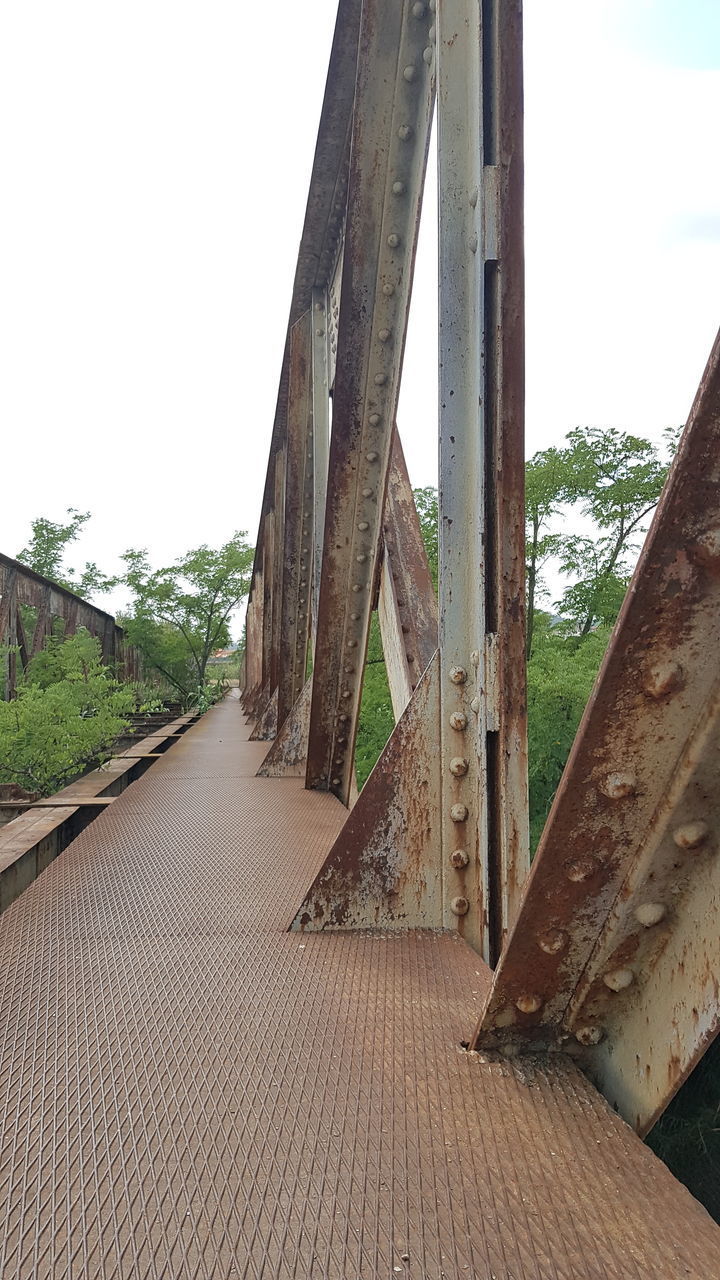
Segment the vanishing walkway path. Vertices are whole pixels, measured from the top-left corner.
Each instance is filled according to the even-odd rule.
[[[164,1277],[371,1280],[380,1277],[574,1280],[578,1277],[703,1277],[714,1274],[720,1233],[706,1215],[566,1060],[513,1066],[462,1052],[489,975],[472,951],[451,935],[289,934],[285,929],[342,821],[344,811],[332,796],[305,792],[299,781],[255,778],[265,747],[251,742],[237,701],[232,698],[210,712],[76,840],[0,919],[0,1102],[3,1124],[0,1164],[0,1274],[3,1280]]]

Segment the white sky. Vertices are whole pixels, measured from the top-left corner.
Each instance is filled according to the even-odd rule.
[[[122,6],[100,0],[0,4],[0,164],[5,192],[0,207],[0,411],[5,434],[0,549],[12,556],[26,542],[34,515],[60,519],[68,505],[92,510],[94,517],[72,557],[113,571],[123,548],[146,545],[158,565],[201,542],[220,543],[239,527],[255,536],[293,278],[335,16],[335,0],[277,0],[271,8],[224,0],[126,0]],[[556,441],[577,424],[617,425],[657,435],[666,424],[684,421],[720,319],[720,170],[716,127],[720,100],[720,2],[707,0],[526,0],[527,452]],[[426,201],[399,419],[414,484],[435,483],[436,359],[434,200]]]

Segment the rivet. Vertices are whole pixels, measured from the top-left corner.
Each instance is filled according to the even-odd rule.
[[[436,10],[436,0],[429,0],[429,9],[432,14],[435,14]]]
[[[467,914],[469,907],[469,903],[467,899],[463,897],[456,897],[452,899],[450,904],[451,910],[455,915],[460,916]]]
[[[400,242],[400,236],[396,233],[391,233],[387,238],[387,243],[389,247],[394,248],[398,247]]]
[[[425,5],[419,2],[412,5],[412,13],[415,18],[420,18],[424,16],[425,12]]]
[[[361,615],[356,612],[354,612],[350,614],[350,616],[351,620],[356,621],[360,620]]]
[[[391,333],[390,329],[385,328],[380,330],[378,335],[379,339],[382,343],[386,343],[390,339]]]
[[[382,291],[385,296],[392,296],[395,290],[395,286],[391,283],[387,283],[382,286]]]
[[[316,311],[321,313],[324,312],[324,304],[320,302],[318,302],[315,307]]]
[[[467,727],[467,716],[462,712],[452,712],[449,718],[450,725],[454,730],[461,731],[465,730]]]
[[[465,821],[468,815],[468,808],[463,804],[453,804],[450,810],[450,816],[453,822],[459,823]]]
[[[434,24],[430,26],[428,34],[430,40],[434,43],[436,39],[436,29]]]
[[[454,776],[459,777],[464,776],[468,771],[469,765],[466,759],[459,757],[453,757],[450,762],[449,767],[450,771]]]
[[[411,126],[407,124],[404,124],[399,127],[398,131],[398,135],[400,139],[404,141],[409,139],[412,135],[413,130]]]
[[[601,787],[601,789],[606,796],[612,799],[616,799],[625,798],[635,793],[637,784],[635,776],[631,773],[615,772],[608,775]]]
[[[428,66],[432,61],[433,55],[433,51],[432,46],[427,46],[423,51],[423,59]]]
[[[575,1039],[582,1045],[587,1046],[591,1046],[599,1044],[603,1038],[603,1031],[600,1027],[587,1025],[578,1027],[575,1031]]]
[[[714,528],[707,531],[700,536],[690,550],[689,554],[692,561],[706,568],[716,568],[720,555],[720,528]]]
[[[343,714],[339,715],[338,720],[342,723],[346,723],[349,719],[349,718],[346,714]]]
[[[414,664],[415,660],[414,654],[408,652],[406,655],[406,660],[409,665]]]
[[[453,666],[450,670],[449,674],[451,682],[455,684],[461,684],[465,682],[467,678],[467,674],[465,670],[458,666]]]
[[[475,208],[477,205],[479,192],[476,186],[470,193],[469,198],[469,202],[472,208]]]
[[[529,1014],[537,1012],[542,1006],[543,1000],[537,995],[528,993],[520,995],[516,1000],[515,1004],[518,1010],[523,1013]]]
[[[603,975],[603,983],[611,990],[617,992],[630,986],[634,980],[635,975],[631,968],[618,968]]]
[[[353,592],[357,593],[361,592],[363,588],[363,584],[356,584],[358,583],[354,584],[352,588]]]
[[[557,954],[566,948],[568,941],[568,936],[563,930],[557,929],[549,929],[538,936],[537,941],[541,950],[548,954]]]
[[[478,237],[476,233],[470,235],[468,242],[470,250],[473,254],[477,253],[478,245]]]
[[[416,67],[412,65],[409,65],[404,68],[403,73],[403,77],[407,82],[411,82],[415,80],[417,73]]]
[[[350,697],[350,691],[349,689],[345,689],[341,691],[341,696],[344,700]]]
[[[645,903],[636,908],[634,914],[636,919],[643,927],[648,928],[653,926],[661,921],[666,916],[666,908],[663,904],[657,903]]]
[[[478,667],[480,659],[480,655],[478,650],[473,650],[470,655],[471,665],[476,668]]]
[[[392,189],[393,193],[397,196],[401,196],[406,191],[405,183],[401,181],[397,181],[393,183]]]
[[[645,692],[650,696],[658,699],[680,688],[683,680],[683,671],[679,663],[672,661],[657,663],[650,670],[644,685]]]
[[[373,496],[373,490],[368,487],[362,489],[362,497],[369,498]]]
[[[673,833],[673,840],[678,847],[685,849],[695,849],[705,842],[710,832],[708,824],[700,819],[678,827]]]
[[[368,462],[372,463],[376,461],[378,457],[378,453],[375,451],[370,451],[366,454],[366,458]]]
[[[480,700],[478,697],[474,697],[471,701],[471,710],[476,714],[478,714],[480,710]]]
[[[352,665],[346,665],[344,668],[344,672],[347,674],[353,674],[355,669]]]
[[[356,563],[365,563],[368,557],[363,553],[361,553],[356,556]]]
[[[566,866],[566,870],[567,878],[574,882],[582,882],[589,879],[598,872],[600,864],[597,859],[591,856],[589,856],[569,862]]]
[[[320,328],[316,329],[316,334],[319,338],[325,335],[325,331],[323,328]]]
[[[302,580],[300,583],[300,587],[303,588],[304,588],[308,585],[307,584],[306,580]]]
[[[357,647],[357,641],[355,640],[349,640],[347,643],[347,648],[351,649]]]
[[[369,526],[368,521],[360,521],[358,524],[358,529],[363,532],[368,530]]]
[[[461,849],[457,849],[451,854],[450,861],[452,866],[456,869],[463,869],[469,864],[469,857],[466,851]]]
[[[332,780],[332,785],[337,786],[341,785],[341,779],[338,777],[334,777]]]

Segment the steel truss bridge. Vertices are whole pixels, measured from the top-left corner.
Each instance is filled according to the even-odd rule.
[[[280,378],[248,612],[245,688],[190,727],[148,772],[113,801],[4,913],[0,926],[4,1129],[0,1177],[7,1217],[0,1245],[2,1277],[290,1277],[536,1280],[712,1276],[718,1269],[720,1230],[641,1141],[718,1031],[720,847],[717,778],[720,719],[720,341],[715,342],[685,433],[531,870],[528,852],[524,650],[522,41],[520,0],[340,0]],[[432,587],[395,419],[431,122],[437,109],[439,208],[439,600]],[[377,610],[397,725],[359,797],[353,763],[369,626]]]

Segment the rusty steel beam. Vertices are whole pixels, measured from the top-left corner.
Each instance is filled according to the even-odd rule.
[[[317,629],[325,515],[330,429],[329,373],[328,354],[329,339],[328,330],[328,301],[326,288],[314,288],[312,292],[312,369],[313,477],[314,502],[313,506],[312,621],[313,637]]]
[[[308,731],[312,689],[312,676],[306,682],[289,714],[279,729],[275,740],[257,772],[258,777],[304,776],[306,767]]]
[[[461,918],[463,935],[493,964],[517,907],[518,893],[528,865],[524,652],[523,429],[522,34],[520,0],[444,0],[438,11],[438,133],[440,353],[440,461],[439,508],[441,749],[442,755],[442,837],[445,874],[444,924],[452,928]]]
[[[392,430],[397,404],[434,92],[433,16],[423,5],[367,0],[363,7],[359,45],[338,332],[326,513],[315,664],[324,676],[313,683],[306,786],[331,790],[348,805],[354,773],[354,749],[372,604],[372,589],[381,542],[381,522]]]
[[[308,310],[292,329],[287,431],[285,453],[284,520],[280,631],[278,645],[278,726],[282,725],[289,714],[305,682],[313,563],[313,507],[314,485],[312,363],[312,336],[313,314]]]
[[[438,645],[438,604],[429,569],[419,521],[398,431],[394,427],[392,449],[383,523],[384,549],[380,578],[378,615],[395,721],[399,719],[408,703],[423,671],[429,663]]]
[[[556,797],[527,886],[523,905],[501,962],[474,1043],[525,1047],[556,1042],[580,1054],[604,1093],[634,1127],[643,1133],[652,1125],[720,1027],[720,811],[717,798],[717,763],[720,747],[720,339],[718,335],[689,420]]]

